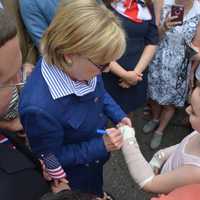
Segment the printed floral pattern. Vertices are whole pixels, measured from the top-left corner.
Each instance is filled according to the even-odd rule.
[[[194,13],[195,5],[194,4],[192,8],[184,18],[183,26],[177,26],[168,31],[160,42],[155,56],[152,62],[149,67],[148,82],[148,96],[152,99],[156,101],[161,105],[175,105],[176,107],[180,107],[184,106],[187,95],[188,86],[191,64],[185,56],[185,41],[191,42],[196,32],[197,26],[200,21],[200,10],[198,14]],[[164,5],[161,15],[161,25],[164,21],[164,19],[171,9],[171,5]]]

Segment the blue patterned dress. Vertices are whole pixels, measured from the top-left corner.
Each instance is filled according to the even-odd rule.
[[[187,95],[188,89],[189,76],[191,68],[191,64],[185,55],[185,42],[191,42],[195,35],[197,28],[197,26],[200,21],[200,4],[198,0],[194,0],[193,6],[190,10],[184,17],[183,26],[177,26],[169,30],[161,40],[154,58],[152,62],[149,67],[148,82],[148,96],[157,102],[161,105],[173,105],[177,107],[181,107],[184,106]],[[174,4],[174,0],[165,0],[164,3],[163,9],[161,13],[161,24],[163,23],[166,16],[171,10],[171,5]]]

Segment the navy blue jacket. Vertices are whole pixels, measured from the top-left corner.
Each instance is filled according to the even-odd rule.
[[[21,97],[19,109],[21,120],[29,139],[32,150],[38,156],[43,153],[50,152],[54,153],[57,157],[67,174],[67,178],[69,179],[71,188],[100,195],[102,192],[102,167],[109,157],[109,153],[107,152],[101,135],[96,134],[96,129],[105,129],[107,122],[107,116],[115,123],[118,123],[126,115],[105,90],[102,81],[101,76],[98,77],[97,84],[95,91],[84,96],[80,97],[73,94],[54,100],[53,99],[50,93],[47,85],[41,73],[41,67],[39,62],[24,88],[21,94]]]

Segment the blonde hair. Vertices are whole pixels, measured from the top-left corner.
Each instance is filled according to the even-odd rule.
[[[67,0],[62,2],[57,14],[53,20],[49,27],[45,33],[41,42],[41,51],[47,62],[63,69],[68,66],[67,65],[64,55],[77,54],[89,58],[96,63],[103,64],[117,59],[121,57],[125,50],[126,43],[125,40],[125,34],[118,19],[103,5],[99,5],[95,0]]]

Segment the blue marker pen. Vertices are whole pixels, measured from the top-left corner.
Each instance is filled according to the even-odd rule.
[[[96,133],[102,135],[108,134],[107,133],[107,131],[102,129],[97,129]]]

